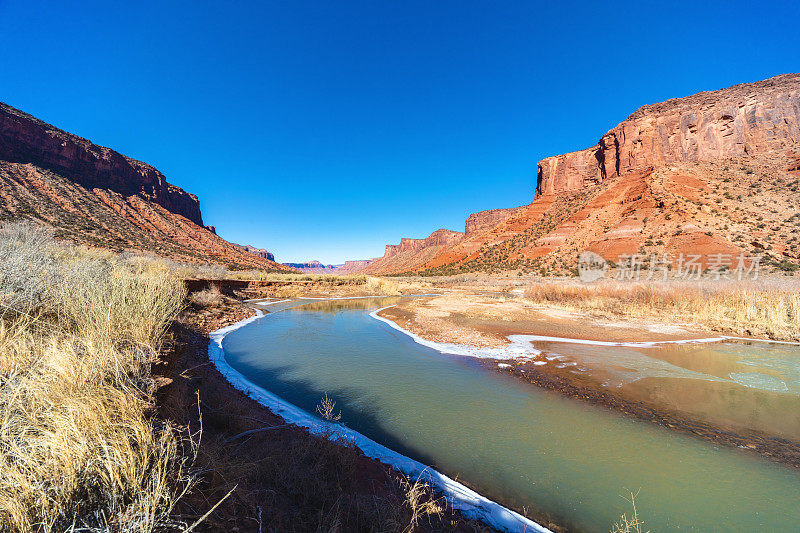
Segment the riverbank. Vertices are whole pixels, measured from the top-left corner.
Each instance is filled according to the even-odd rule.
[[[449,291],[437,298],[408,300],[381,311],[378,316],[427,341],[440,343],[465,345],[486,355],[474,361],[492,371],[510,375],[527,383],[588,403],[606,408],[677,431],[694,435],[709,441],[739,448],[796,468],[800,467],[800,443],[783,435],[720,423],[712,418],[705,418],[689,410],[674,408],[671,403],[657,396],[664,389],[686,386],[699,390],[702,382],[702,394],[687,394],[688,398],[697,398],[699,403],[708,402],[714,395],[725,398],[726,385],[691,379],[648,378],[611,387],[608,382],[616,376],[600,364],[588,370],[585,357],[577,360],[533,352],[493,358],[491,353],[519,347],[507,338],[514,335],[535,335],[542,339],[582,339],[586,342],[637,344],[697,340],[719,337],[719,333],[701,329],[693,324],[591,315],[585,312],[534,304],[512,294],[473,294],[463,291]],[[560,349],[565,346],[544,343]],[[653,383],[669,385],[654,388]],[[753,402],[761,397],[753,396]]]
[[[157,395],[160,415],[194,428],[202,424],[203,434],[197,462],[202,473],[193,491],[185,496],[179,510],[187,515],[201,514],[232,491],[199,528],[210,531],[236,528],[240,531],[281,530],[299,531],[325,529],[337,524],[346,530],[365,531],[374,529],[428,531],[490,531],[483,523],[468,519],[444,505],[444,500],[423,485],[415,484],[391,468],[364,455],[356,447],[344,442],[332,442],[291,424],[233,387],[208,359],[208,334],[253,315],[254,310],[233,297],[216,295],[212,304],[192,304],[172,328],[172,344],[164,363],[156,369],[163,384]]]

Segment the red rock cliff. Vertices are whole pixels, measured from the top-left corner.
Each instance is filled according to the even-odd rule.
[[[701,93],[642,107],[602,137],[598,144],[588,149],[543,159],[539,164],[537,182],[537,195],[576,191],[586,184],[601,181],[606,178],[669,163],[693,161],[708,161],[722,158],[759,155],[796,146],[800,140],[800,74],[786,74],[758,82],[738,85],[717,91]]]
[[[464,235],[463,233],[446,229],[440,229],[435,231],[429,236],[423,239],[402,238],[399,245],[386,245],[384,257],[390,257],[402,252],[415,252],[433,246],[442,246],[454,243],[461,239]]]
[[[348,260],[338,269],[338,273],[343,274],[359,272],[360,271],[375,261],[377,259],[368,259],[366,260]]]
[[[257,248],[249,245],[238,245],[242,248],[247,252],[271,261],[274,261],[274,255],[270,252],[264,249]]]
[[[489,230],[501,222],[507,219],[521,208],[503,208],[499,209],[488,210],[470,214],[465,223],[465,235],[469,236]]]
[[[53,171],[89,189],[98,188],[112,190],[126,196],[137,194],[143,198],[159,205],[173,213],[181,215],[200,226],[203,224],[197,197],[167,182],[163,174],[150,165],[124,156],[111,149],[93,144],[91,141],[63,131],[12,107],[0,102],[0,160],[16,163],[33,163],[39,167]]]

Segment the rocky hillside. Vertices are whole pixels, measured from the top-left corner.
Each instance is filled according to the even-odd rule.
[[[425,261],[388,263],[384,273],[412,271],[430,274],[446,274],[475,271],[511,270],[565,273],[572,271],[579,252],[590,249],[615,262],[625,255],[701,254],[704,267],[712,254],[762,254],[768,266],[792,271],[800,256],[800,74],[786,74],[771,79],[644,106],[603,136],[594,147],[539,161],[536,198],[530,205],[497,214],[497,221],[474,227],[471,232],[448,243],[416,248],[415,255]]]
[[[58,237],[89,245],[119,251],[151,252],[183,262],[201,263],[208,262],[243,268],[261,268],[269,270],[287,270],[273,262],[250,253],[216,235],[213,227],[204,226],[197,197],[167,182],[163,174],[151,166],[56,128],[10,106],[0,103],[0,220],[33,219],[51,226]]]

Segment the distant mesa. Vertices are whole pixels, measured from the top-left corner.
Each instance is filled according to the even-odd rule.
[[[213,226],[204,226],[197,197],[168,182],[163,174],[153,167],[55,127],[8,105],[0,102],[0,220],[34,219],[53,228],[57,237],[87,245],[119,251],[150,252],[182,262],[223,264],[237,268],[254,268],[275,271],[288,269],[269,258],[252,254],[218,236]]]
[[[350,260],[346,261],[343,265],[338,268],[338,274],[351,274],[355,273],[360,272],[366,267],[378,259],[374,258],[373,259],[359,260]]]
[[[422,239],[402,239],[399,245],[386,245],[385,255],[363,268],[363,272],[380,274],[401,273],[453,274],[463,272],[516,270],[570,273],[581,251],[592,251],[611,261],[630,254],[703,254],[747,254],[759,252],[749,242],[771,241],[767,256],[774,262],[800,260],[800,244],[792,230],[797,228],[797,206],[800,201],[800,74],[787,74],[760,81],[642,106],[588,149],[545,158],[538,165],[535,200],[518,208],[485,211],[468,216],[464,233],[441,229]]]
[[[274,255],[270,252],[264,249],[257,248],[249,245],[240,245],[244,250],[259,257],[270,260],[270,261],[274,261]]]
[[[282,263],[285,266],[307,273],[334,273],[340,265],[325,265],[319,261],[313,260],[314,261],[291,263],[292,262]]]
[[[326,265],[317,260],[307,262],[291,263],[281,263],[285,266],[298,270],[302,272],[320,274],[333,274],[338,275],[351,274],[359,272],[374,261],[376,259],[369,259],[365,260],[353,260],[340,264]]]

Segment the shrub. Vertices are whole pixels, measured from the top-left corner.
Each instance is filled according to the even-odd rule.
[[[382,295],[399,295],[400,291],[395,283],[387,279],[372,277],[371,276],[366,278],[366,288],[371,294]]]
[[[49,290],[57,281],[61,274],[52,260],[55,252],[55,243],[50,232],[38,224],[20,222],[5,224],[0,231],[0,305],[0,314],[11,312],[25,314],[37,309],[52,310],[54,306],[54,293]]]
[[[212,285],[212,286],[204,290],[193,293],[189,295],[189,301],[199,307],[210,307],[218,305],[222,302],[223,296],[219,289],[216,285]]]

